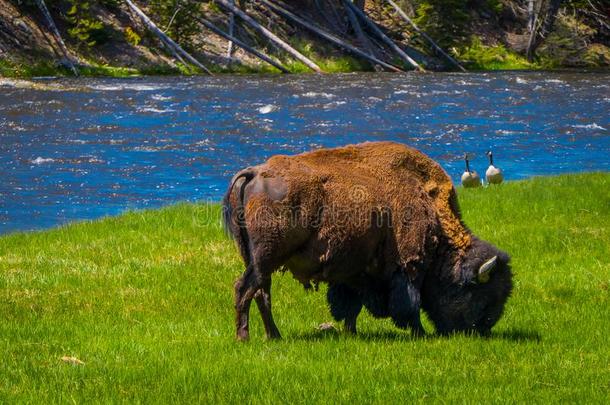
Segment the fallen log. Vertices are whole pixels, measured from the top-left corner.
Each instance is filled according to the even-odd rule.
[[[299,17],[282,7],[267,0],[259,0],[259,2],[267,6],[274,11],[288,19],[294,22],[331,42],[340,47],[377,65],[379,65],[391,71],[400,72],[401,70],[396,67],[378,59],[374,56],[366,53],[357,48],[352,46],[339,38],[315,26],[301,17]]]
[[[290,73],[290,71],[286,68],[263,53],[247,45],[243,42],[235,37],[223,31],[217,27],[211,22],[205,18],[196,16],[195,19],[203,25],[218,35],[230,41],[236,45],[240,47],[246,51],[271,65],[275,67],[279,70],[284,73]]]
[[[346,13],[353,29],[362,45],[367,49],[370,55],[375,56],[374,49],[370,41],[364,32],[356,16],[353,11],[349,8],[345,8]]]
[[[191,63],[198,67],[208,74],[212,75],[211,71],[200,62],[187,52],[178,44],[157,27],[149,17],[130,0],[125,0],[130,9],[137,14],[147,28],[161,40],[175,57],[179,60],[183,60],[180,56],[182,56]]]
[[[362,11],[357,7],[349,0],[343,0],[345,6],[351,8],[352,11],[387,45],[398,54],[401,59],[411,66],[421,71],[425,71],[426,70],[422,67],[408,55],[391,39],[385,35],[379,27]]]
[[[67,48],[63,40],[51,15],[44,1],[45,0],[35,0],[48,25],[59,46],[65,60],[68,66],[75,76],[80,75],[70,56]]]
[[[215,1],[229,11],[232,12],[239,17],[281,48],[302,62],[312,70],[319,73],[323,73],[320,67],[312,61],[267,29],[239,8],[225,0],[217,0]]]
[[[466,70],[453,58],[442,49],[434,40],[418,27],[398,5],[392,0],[386,0],[406,22],[411,25],[413,29],[431,44],[434,49],[448,60],[452,64],[465,73]]]

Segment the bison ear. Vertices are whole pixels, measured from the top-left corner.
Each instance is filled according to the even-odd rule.
[[[493,270],[496,266],[497,260],[497,256],[495,256],[490,259],[481,265],[478,271],[477,278],[478,282],[481,283],[485,283],[489,281],[490,275]]]

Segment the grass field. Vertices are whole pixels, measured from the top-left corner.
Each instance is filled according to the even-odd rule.
[[[351,402],[400,403],[429,400],[441,402],[565,402],[608,403],[610,396],[610,173],[538,178],[483,189],[458,191],[465,220],[474,232],[512,254],[516,288],[490,338],[466,336],[411,338],[409,333],[395,329],[389,320],[376,320],[364,313],[359,318],[359,336],[315,330],[318,324],[331,320],[325,301],[325,289],[308,293],[288,274],[274,276],[274,314],[284,340],[265,342],[261,320],[253,304],[250,343],[235,342],[232,284],[242,269],[236,250],[220,228],[218,206],[183,204],[159,210],[140,212],[38,232],[0,237],[0,402],[205,402],[212,401],[237,403],[306,402],[342,403]],[[62,356],[73,356],[85,363],[79,366],[61,360]]]

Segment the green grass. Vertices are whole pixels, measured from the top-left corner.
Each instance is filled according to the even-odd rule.
[[[316,44],[308,40],[300,38],[296,38],[291,41],[291,45],[301,53],[318,65],[323,72],[328,73],[344,73],[368,71],[372,71],[373,67],[370,63],[354,56],[344,54],[340,55],[326,56],[324,55],[330,55],[337,50],[328,44],[324,45]],[[311,69],[301,61],[294,59],[283,60],[284,66],[293,73],[312,73]]]
[[[118,217],[70,225],[49,231],[2,236],[0,245],[0,402],[181,402],[248,402],[399,403],[430,400],[437,402],[512,402],[545,403],[564,402],[607,403],[610,390],[610,173],[595,173],[535,179],[476,190],[458,190],[465,221],[476,234],[513,254],[515,291],[490,339],[462,335],[412,340],[409,333],[395,329],[388,320],[375,320],[364,314],[359,318],[359,336],[318,332],[314,326],[331,319],[325,303],[325,290],[307,293],[287,274],[274,276],[273,310],[284,340],[276,342],[265,341],[258,311],[253,307],[250,343],[234,342],[232,283],[243,268],[235,249],[220,229],[218,206],[182,204],[155,211],[133,212]],[[60,361],[61,356],[74,356],[86,363],[78,366]]]
[[[73,76],[72,71],[66,67],[57,64],[56,62],[43,60],[35,63],[10,61],[6,59],[0,59],[0,77],[19,78],[28,78],[44,76],[53,76],[68,77]],[[90,62],[87,66],[78,66],[78,71],[80,76],[89,77],[128,77],[137,76],[146,73],[133,68],[117,67]],[[174,70],[166,73],[176,74],[179,71]],[[154,73],[160,73],[155,71]]]
[[[532,70],[542,68],[539,64],[529,62],[525,57],[507,49],[501,44],[494,46],[487,46],[482,43],[480,38],[476,36],[472,36],[469,44],[458,51],[458,58],[463,61],[469,70],[480,70],[484,71],[493,70],[519,70],[528,69]]]

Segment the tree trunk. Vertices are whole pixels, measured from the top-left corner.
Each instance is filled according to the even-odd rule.
[[[160,39],[177,59],[183,61],[182,57],[186,58],[190,62],[210,75],[212,74],[205,66],[187,52],[156,26],[148,16],[144,13],[130,0],[125,0],[127,4],[138,16],[150,31]]]
[[[466,71],[458,62],[444,51],[440,46],[436,44],[434,40],[418,27],[398,5],[392,0],[386,0],[397,12],[407,23],[411,25],[413,29],[431,44],[434,49],[460,70],[464,72]]]
[[[240,40],[224,32],[215,26],[208,20],[202,17],[195,17],[195,19],[212,31],[217,34],[234,43],[235,45],[240,47],[262,60],[268,63],[284,73],[290,73],[290,71],[283,66],[272,59],[268,56],[261,52],[247,45]]]
[[[219,4],[229,11],[231,11],[241,18],[244,21],[249,24],[270,40],[302,62],[312,70],[319,73],[323,73],[319,66],[302,54],[264,27],[243,11],[235,6],[230,4],[228,0],[216,0]]]
[[[380,60],[372,55],[368,55],[364,52],[348,44],[344,41],[327,32],[315,26],[301,17],[297,16],[285,9],[277,5],[266,0],[259,0],[259,2],[267,6],[279,14],[309,30],[321,37],[344,49],[373,63],[384,67],[389,70],[396,71],[401,71],[398,68]]]
[[[539,47],[543,40],[553,29],[557,15],[561,6],[562,0],[549,0],[549,5],[539,33],[538,34],[535,26],[532,31],[526,52],[528,60],[532,61],[535,55],[535,50]]]
[[[234,30],[235,20],[234,13],[230,12],[229,15],[228,35],[231,36],[235,36]],[[233,49],[233,41],[229,40],[227,48],[227,58],[231,58],[232,57]],[[233,5],[235,5],[234,0],[229,0],[229,2]]]
[[[425,70],[415,61],[409,56],[388,37],[381,30],[375,23],[366,16],[366,14],[359,9],[349,0],[344,0],[345,7],[350,7],[359,18],[384,42],[395,52],[399,55],[399,57],[409,65],[421,71]]]
[[[46,21],[49,28],[52,32],[60,48],[66,63],[75,76],[79,75],[78,71],[71,58],[70,57],[68,50],[47,7],[44,0],[35,0]]]
[[[549,8],[543,29],[543,37],[545,37],[553,30],[555,21],[560,8],[561,4],[563,0],[550,0]]]
[[[528,0],[528,32],[531,33],[534,29],[536,16],[535,15],[535,11],[534,6],[535,0]]]
[[[364,32],[354,12],[350,8],[346,7],[345,10],[351,25],[356,35],[362,46],[366,48],[368,52],[371,56],[375,56],[374,49],[370,41]]]

